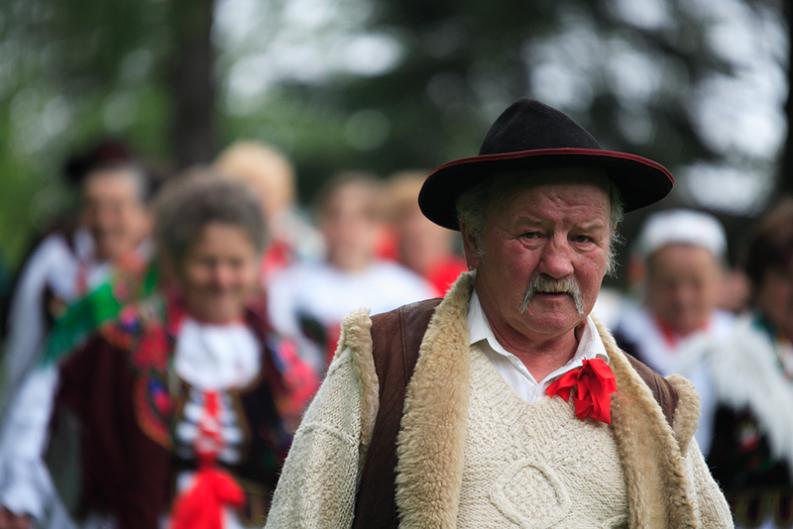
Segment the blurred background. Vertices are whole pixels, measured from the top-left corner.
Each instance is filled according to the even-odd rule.
[[[249,514],[261,526],[290,437],[335,352],[343,316],[362,306],[376,313],[443,293],[466,266],[453,233],[430,224],[417,209],[417,192],[431,167],[476,153],[489,125],[513,100],[529,96],[564,111],[591,132],[605,148],[641,154],[669,166],[679,183],[667,199],[625,218],[616,277],[609,277],[594,310],[624,348],[664,374],[683,372],[695,382],[703,409],[696,437],[736,513],[752,514],[745,528],[781,515],[789,525],[793,508],[793,414],[785,415],[793,395],[793,200],[778,201],[793,194],[792,1],[780,0],[0,0],[0,453],[0,527],[61,527],[81,479],[50,437],[50,409],[64,393],[91,409],[76,411],[87,426],[126,437],[98,456],[80,444],[98,469],[103,461],[139,461],[109,449],[125,449],[138,409],[154,418],[136,439],[146,440],[153,423],[161,436],[151,439],[186,461],[184,469],[204,465],[203,441],[213,445],[212,465],[244,435],[192,423],[223,417],[215,404],[220,375],[243,372],[229,391],[260,384],[250,408],[235,407],[233,424],[247,424],[265,449],[230,461],[261,479]],[[155,468],[152,488],[101,472],[115,495],[152,493],[151,528],[170,515],[165,482],[189,494],[187,470]],[[95,371],[92,359],[102,357],[105,332],[123,329],[177,341],[128,340],[132,362],[106,362],[124,376]],[[133,391],[115,380],[135,380],[135,412],[116,414],[115,400],[95,396]],[[190,176],[159,195],[151,233],[151,173],[163,181],[181,173]],[[171,408],[193,385],[206,393],[201,414]],[[190,324],[174,331],[171,311],[181,303]],[[123,526],[143,527],[120,517],[129,513],[108,511]],[[189,384],[171,388],[174,373]],[[142,317],[153,305],[162,309],[155,317]],[[207,377],[189,379],[197,365]],[[216,327],[226,333],[202,341]],[[66,368],[82,375],[56,377]],[[218,262],[236,272],[221,274]],[[271,237],[264,249],[265,223]]]
[[[69,208],[74,200],[61,179],[61,164],[70,151],[107,134],[127,141],[165,173],[212,160],[222,148],[238,137],[254,138],[277,146],[296,162],[300,199],[305,204],[332,173],[347,167],[387,174],[404,168],[431,167],[453,158],[475,154],[488,125],[514,98],[529,95],[571,114],[607,147],[640,153],[670,166],[680,184],[662,206],[687,205],[711,211],[724,222],[732,242],[739,240],[746,225],[775,196],[793,190],[791,171],[793,144],[789,134],[793,8],[784,0],[503,0],[496,4],[474,0],[268,0],[118,0],[110,3],[87,0],[2,0],[0,31],[0,246],[6,277],[24,255],[32,234],[43,231],[55,212]],[[644,214],[629,217],[624,231],[629,242]]]

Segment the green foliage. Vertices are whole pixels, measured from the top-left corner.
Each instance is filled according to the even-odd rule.
[[[150,156],[164,158],[168,156],[163,133],[167,118],[162,85],[157,71],[164,55],[163,2],[131,0],[96,2],[92,0],[5,0],[0,23],[0,132],[0,243],[4,257],[12,263],[19,258],[32,234],[43,229],[55,214],[73,208],[75,198],[59,179],[61,164],[70,151],[107,134],[124,137]]]
[[[569,94],[559,105],[593,132],[608,147],[635,151],[660,160],[675,169],[729,157],[764,171],[774,161],[731,152],[713,142],[697,119],[696,97],[704,94],[712,77],[738,78],[741,67],[708,39],[719,12],[688,0],[540,0],[534,1],[426,0],[289,0],[218,0],[216,21],[230,9],[247,10],[231,29],[213,34],[219,53],[215,69],[220,95],[214,107],[221,144],[248,136],[278,145],[297,162],[301,198],[308,200],[327,177],[341,169],[358,168],[385,174],[408,168],[429,168],[447,160],[476,153],[487,126],[507,104],[518,97]],[[189,27],[200,2],[187,0],[4,0],[0,18],[0,228],[0,247],[13,260],[18,258],[28,236],[41,220],[70,205],[58,178],[60,163],[70,150],[108,132],[126,138],[148,158],[167,163],[176,156],[171,128],[175,100],[194,95],[169,79],[182,56],[178,39]],[[379,37],[396,50],[395,59],[381,68],[369,67],[386,53],[358,60],[356,68],[332,62],[346,55],[343,47],[362,35]],[[774,17],[784,5],[778,0],[739,0],[723,3],[750,7],[745,17]],[[661,6],[663,17],[654,21],[627,9],[636,4]],[[294,47],[309,40],[324,43],[312,53],[296,52]],[[257,86],[242,90],[232,80],[241,71]],[[213,87],[193,87],[211,99]],[[186,137],[207,131],[183,130],[177,133]],[[323,8],[331,14],[315,24]]]

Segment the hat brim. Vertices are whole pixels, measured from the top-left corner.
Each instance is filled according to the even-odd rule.
[[[531,170],[582,166],[598,170],[615,184],[620,194],[625,212],[633,211],[659,201],[670,192],[674,184],[674,178],[669,170],[660,164],[640,156],[621,152],[596,149],[564,148],[549,148],[476,156],[455,160],[442,165],[433,171],[426,180],[419,194],[419,206],[426,217],[441,226],[454,230],[459,230],[456,208],[456,202],[460,194],[486,179],[517,171],[527,171],[526,178],[531,179]]]

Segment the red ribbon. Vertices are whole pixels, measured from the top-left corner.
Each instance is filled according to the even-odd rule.
[[[196,439],[194,448],[199,461],[200,467],[190,487],[177,497],[173,510],[170,529],[223,529],[223,512],[225,507],[240,509],[244,504],[245,498],[241,488],[230,474],[215,465],[217,456],[223,445],[223,438],[220,429],[220,394],[215,391],[205,391],[204,396],[204,412],[198,423],[199,432]]]
[[[567,372],[552,383],[545,391],[548,396],[557,396],[569,401],[571,394],[574,394],[574,405],[576,417],[583,420],[590,417],[608,424],[611,424],[611,402],[612,394],[616,392],[616,381],[614,373],[603,359],[596,358],[591,360],[583,360],[582,366]]]
[[[244,494],[240,487],[228,473],[215,467],[205,467],[198,471],[190,488],[179,496],[174,506],[170,529],[223,529],[223,507],[241,508],[244,503]]]

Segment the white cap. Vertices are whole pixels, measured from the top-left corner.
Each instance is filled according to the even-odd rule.
[[[661,247],[671,244],[689,244],[705,248],[718,258],[723,258],[726,251],[726,237],[721,223],[713,216],[705,213],[689,210],[678,209],[659,212],[649,216],[634,247],[635,253],[645,259]]]

